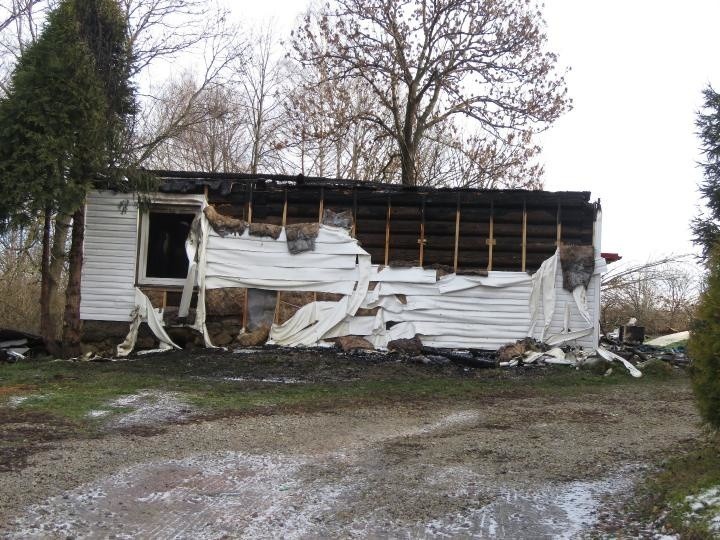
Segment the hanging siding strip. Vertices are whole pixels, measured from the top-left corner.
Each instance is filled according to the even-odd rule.
[[[134,307],[134,293],[137,240],[137,207],[131,203],[124,214],[120,211],[119,204],[128,196],[109,192],[92,192],[88,195],[86,207],[86,230],[84,244],[84,259],[81,282],[81,294],[80,317],[84,320],[129,321],[131,312]]]

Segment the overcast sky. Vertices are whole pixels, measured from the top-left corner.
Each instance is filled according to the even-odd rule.
[[[720,41],[717,37],[717,25],[720,20],[720,0],[687,0],[683,2],[664,0],[546,0],[545,11],[550,48],[559,54],[561,65],[571,69],[567,77],[569,92],[574,102],[574,109],[558,121],[542,138],[546,190],[591,190],[593,199],[601,198],[603,210],[603,251],[620,252],[626,260],[643,261],[665,255],[686,253],[693,250],[688,225],[698,206],[697,184],[702,179],[697,163],[700,158],[694,124],[703,89],[710,81],[720,88]],[[236,16],[247,24],[273,18],[279,30],[288,31],[308,2],[301,0],[227,0]]]

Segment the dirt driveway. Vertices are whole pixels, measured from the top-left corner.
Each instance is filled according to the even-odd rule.
[[[93,440],[62,440],[54,449],[35,454],[25,469],[0,473],[0,534],[9,538],[249,538],[386,537],[575,538],[590,532],[606,500],[626,496],[644,468],[675,449],[689,445],[698,434],[697,419],[686,379],[673,379],[652,384],[601,386],[584,393],[525,395],[511,392],[453,403],[432,401],[350,407],[323,412],[257,415],[171,425],[165,432],[147,437],[118,432]]]

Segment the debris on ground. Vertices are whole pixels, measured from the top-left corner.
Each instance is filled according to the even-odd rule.
[[[497,351],[497,359],[499,367],[514,367],[518,366],[556,364],[573,366],[580,369],[586,369],[599,375],[608,374],[616,361],[622,364],[633,377],[641,377],[643,372],[658,374],[671,374],[674,367],[687,367],[690,362],[684,346],[684,341],[688,336],[687,332],[676,333],[643,343],[638,341],[644,334],[644,328],[636,325],[636,321],[631,320],[617,338],[605,336],[596,350],[587,350],[568,344],[558,347],[551,348],[546,344],[530,338],[525,338],[516,342],[507,344]],[[639,329],[638,333],[629,332],[630,329]]]
[[[413,338],[391,340],[388,344],[388,350],[393,351],[397,351],[408,354],[418,354],[422,353],[423,347],[422,341],[420,339],[416,334]]]
[[[653,340],[637,345],[632,345],[608,338],[601,339],[601,345],[607,349],[631,362],[638,364],[654,359],[661,360],[674,366],[683,367],[688,366],[690,362],[684,345],[670,346],[654,345],[659,340]],[[679,342],[676,340],[669,342],[674,345]]]
[[[10,329],[0,329],[0,362],[14,363],[20,360],[24,360],[27,355],[36,352],[44,350],[42,339],[36,335]]]
[[[258,346],[266,342],[269,336],[270,330],[270,325],[266,323],[260,325],[252,331],[241,333],[235,340],[237,344],[243,347]],[[218,345],[222,345],[220,342]]]
[[[680,342],[686,342],[689,338],[689,331],[685,331],[681,332],[676,332],[661,336],[651,340],[646,341],[644,344],[645,345],[657,347],[666,347],[674,344]]]
[[[498,349],[497,354],[497,358],[499,363],[509,362],[513,360],[524,356],[528,352],[537,352],[546,350],[547,348],[541,343],[532,338],[526,338],[513,343],[507,344]]]
[[[345,352],[355,350],[374,350],[374,346],[366,339],[360,336],[348,335],[350,336],[344,336],[338,337],[333,340],[337,346]]]

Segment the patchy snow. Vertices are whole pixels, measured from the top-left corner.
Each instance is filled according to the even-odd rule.
[[[108,410],[90,410],[86,415],[87,417],[92,418],[99,418],[104,417],[110,414],[112,412]]]
[[[108,427],[119,428],[144,427],[156,427],[164,423],[181,421],[187,419],[194,412],[194,407],[184,400],[182,394],[174,392],[166,392],[155,390],[144,390],[137,393],[120,397],[106,404],[107,409],[93,410],[88,413],[88,417],[95,418],[106,416],[114,412],[118,413],[108,422]]]
[[[60,535],[103,537],[112,532],[118,537],[191,538],[217,538],[226,535],[250,538],[387,537],[573,538],[593,522],[601,497],[627,488],[631,482],[628,475],[618,475],[604,480],[550,485],[533,492],[508,491],[498,494],[490,504],[425,520],[410,522],[387,519],[375,511],[361,512],[347,520],[348,512],[353,512],[357,494],[367,488],[366,483],[354,476],[308,474],[319,459],[341,469],[349,458],[338,454],[319,456],[272,456],[229,452],[136,465],[90,485],[85,485],[30,507],[25,515],[15,520],[10,538],[37,538]],[[428,488],[441,490],[450,498],[466,496],[469,488],[483,478],[462,467],[443,467],[428,479]]]
[[[711,532],[720,533],[720,486],[716,486],[698,494],[686,497],[685,501],[688,505],[691,511],[687,515],[688,521],[692,521],[699,520],[707,523]]]
[[[15,408],[19,406],[25,402],[33,396],[10,396],[7,402],[7,404],[11,407]]]
[[[49,395],[45,394],[31,394],[29,395],[13,395],[8,398],[6,403],[9,407],[16,408],[31,401],[39,401],[48,399]]]
[[[424,531],[415,531],[422,535],[441,538],[454,537],[500,538],[508,539],[519,538],[539,538],[568,539],[576,537],[596,523],[598,510],[604,498],[627,490],[633,483],[632,475],[620,474],[595,481],[580,481],[547,485],[539,489],[530,491],[510,490],[500,493],[495,501],[483,507],[469,511],[464,516],[452,515],[434,520],[426,525]]]
[[[223,377],[222,380],[234,382],[260,382],[264,383],[285,384],[304,384],[308,382],[303,380],[287,377],[272,377],[262,378],[240,377]]]

